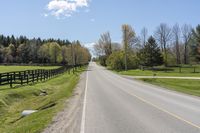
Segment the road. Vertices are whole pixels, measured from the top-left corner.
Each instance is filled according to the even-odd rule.
[[[87,76],[84,103],[82,116],[81,129],[81,133],[200,133],[200,98],[187,95],[167,90],[151,85],[142,82],[124,78],[102,67],[97,65],[94,63],[90,63],[89,68],[87,72]]]

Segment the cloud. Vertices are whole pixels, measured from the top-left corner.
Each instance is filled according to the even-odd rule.
[[[47,8],[47,9],[50,13],[49,14],[58,18],[69,17],[80,8],[85,8],[83,7],[87,8],[89,5],[89,0],[52,0],[48,3]]]

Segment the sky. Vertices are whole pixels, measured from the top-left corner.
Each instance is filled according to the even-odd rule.
[[[166,23],[171,26],[176,23],[183,24],[190,24],[194,27],[200,24],[200,0],[0,0],[0,34],[9,35],[16,35],[14,36],[24,35],[30,38],[36,37],[47,38],[54,38],[67,39],[71,41],[75,40],[79,40],[88,46],[97,41],[102,33],[109,31],[114,42],[121,42],[122,38],[121,27],[122,24],[130,24],[139,36],[143,27],[147,28],[150,35],[154,32],[156,27],[161,23]]]

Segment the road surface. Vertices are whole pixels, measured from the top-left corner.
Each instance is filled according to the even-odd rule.
[[[94,63],[90,63],[89,68],[87,72],[87,77],[84,102],[82,116],[81,129],[81,133],[200,133],[200,100],[199,98],[171,91],[141,82],[128,79],[122,77],[109,71],[102,67],[97,65]]]

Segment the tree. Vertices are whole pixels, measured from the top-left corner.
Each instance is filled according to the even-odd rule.
[[[112,53],[112,45],[111,47],[112,43],[110,35],[110,33],[108,32],[104,33],[103,33],[100,38],[99,40],[99,44],[101,45],[104,50],[105,55],[108,56]]]
[[[193,40],[195,45],[193,50],[195,58],[199,61],[200,61],[200,25],[199,25],[196,27],[197,28],[192,30],[192,34]]]
[[[160,65],[163,63],[163,59],[160,49],[157,44],[155,40],[151,35],[150,38],[149,38],[147,43],[145,44],[144,48],[141,49],[139,54],[139,58],[142,65],[148,66],[152,66],[150,67]]]
[[[168,52],[167,51],[167,45],[168,43],[171,39],[171,30],[168,26],[167,24],[161,23],[157,28],[155,32],[155,35],[154,35],[157,41],[160,43],[161,49],[164,54],[164,58],[165,66],[167,66],[167,60],[168,60],[167,56]]]
[[[133,44],[135,37],[135,33],[131,26],[126,24],[122,25],[123,40],[124,51],[125,57],[124,58],[125,62],[124,60],[125,67],[125,71],[127,71],[127,55],[129,51],[128,51],[132,44]]]
[[[50,63],[50,44],[48,43],[46,43],[41,46],[40,47],[38,51],[38,56],[40,60],[40,63]]]
[[[65,64],[63,65],[68,64],[67,54],[68,50],[67,45],[66,47],[65,45],[61,47],[61,51],[62,59],[62,64]]]
[[[180,36],[181,32],[180,28],[178,24],[176,24],[173,26],[172,33],[175,44],[175,47],[176,61],[177,64],[181,64],[181,60],[180,49],[180,38],[181,34]]]
[[[19,58],[18,62],[25,63],[29,63],[30,59],[29,57],[31,56],[29,56],[30,50],[29,52],[30,49],[28,44],[20,44],[18,48],[17,49],[18,56]]]
[[[144,46],[146,44],[148,35],[148,31],[147,28],[144,27],[141,31],[141,37],[142,45]]]
[[[186,24],[182,26],[182,32],[184,44],[184,64],[188,64],[189,62],[189,53],[188,46],[192,36],[192,27],[189,25]]]
[[[48,45],[50,45],[50,56],[51,62],[57,64],[55,63],[60,63],[58,61],[61,56],[61,48],[59,44],[55,42],[52,42]]]

